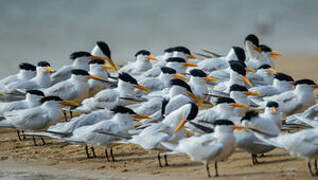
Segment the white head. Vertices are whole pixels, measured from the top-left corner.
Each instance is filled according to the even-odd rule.
[[[51,68],[50,63],[49,63],[45,61],[40,61],[37,65],[36,69],[37,75],[37,76],[40,75],[47,74],[47,75],[53,72],[56,72]]]

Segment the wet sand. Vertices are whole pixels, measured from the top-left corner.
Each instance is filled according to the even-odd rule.
[[[87,160],[83,145],[71,145],[71,144],[48,139],[46,146],[34,146],[32,140],[29,140],[21,142],[17,140],[16,131],[12,129],[0,128],[0,180],[5,179],[108,179],[115,179],[113,180],[129,179],[207,179],[205,168],[200,162],[194,162],[184,155],[174,155],[168,156],[169,167],[159,168],[157,162],[156,153],[149,153],[137,146],[127,144],[115,146],[114,151],[116,162],[108,162],[105,160],[103,147],[95,147],[97,158]],[[277,149],[259,158],[260,164],[253,167],[249,153],[238,151],[233,154],[228,161],[219,163],[219,179],[311,179],[308,171],[306,161],[289,156],[287,152],[283,150]],[[280,72],[285,72],[292,75],[295,79],[304,78],[311,78],[318,83],[318,56],[300,56],[296,57],[282,57],[276,63],[276,70]],[[210,165],[211,173],[214,174],[214,166]],[[38,141],[39,145],[42,142]]]

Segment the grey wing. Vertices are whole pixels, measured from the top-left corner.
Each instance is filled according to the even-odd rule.
[[[64,66],[56,72],[51,75],[52,84],[55,84],[62,81],[67,79],[71,77],[71,70],[73,70],[73,67],[70,65],[66,65],[68,66]]]
[[[77,93],[75,93],[73,89],[74,89],[73,84],[69,83],[61,82],[57,84],[56,84],[51,87],[47,89],[45,89],[45,92],[44,92],[46,96],[51,95],[58,96],[62,98],[62,99],[73,100],[77,97]]]

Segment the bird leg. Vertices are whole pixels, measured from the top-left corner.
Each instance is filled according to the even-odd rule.
[[[218,170],[217,161],[215,161],[215,167],[214,165],[215,169],[215,175],[213,176],[218,177],[219,175]]]
[[[207,162],[205,162],[205,165],[208,177],[212,177],[211,176],[209,168],[209,163]]]
[[[20,131],[19,130],[15,131],[17,132],[17,134],[19,141],[23,141],[22,140],[20,136]]]
[[[159,167],[162,167],[161,160],[160,162],[161,157],[160,156],[160,152],[158,152],[157,157],[159,165]]]
[[[26,140],[26,137],[24,133],[24,130],[21,130],[23,138],[23,140]]]
[[[168,166],[167,156],[168,155],[164,154],[165,166]]]
[[[36,140],[34,135],[33,137],[32,135],[33,142],[35,147],[36,146],[37,146]]]
[[[70,112],[70,118],[72,119],[73,118],[73,114],[71,110]]]
[[[318,174],[317,161],[317,159],[315,159],[314,163],[315,169],[315,173],[317,177]]]
[[[40,137],[41,141],[42,141],[42,145],[46,145],[46,143],[43,137]]]
[[[113,163],[114,161],[115,163],[115,159],[113,153],[113,148],[111,146],[110,153]]]
[[[68,121],[66,112],[67,111],[63,110],[64,118],[65,118],[65,122],[67,122]]]
[[[107,147],[105,147],[105,156],[107,161],[110,162],[108,154]]]
[[[311,176],[315,176],[314,175],[311,168],[310,159],[307,163],[309,171],[311,175]]]
[[[85,150],[87,157],[88,160],[90,157],[88,150],[88,146],[86,144],[85,146]]]
[[[255,165],[259,163],[257,159],[257,155],[255,154],[251,154],[252,156],[252,164]]]
[[[96,158],[97,157],[95,153],[94,147],[91,147],[92,155],[93,153],[93,158]]]

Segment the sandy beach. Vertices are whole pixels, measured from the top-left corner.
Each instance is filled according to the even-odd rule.
[[[128,179],[207,179],[205,168],[200,162],[194,162],[184,155],[172,155],[168,157],[170,167],[159,168],[157,162],[156,153],[149,153],[138,146],[125,144],[114,147],[114,152],[117,162],[108,162],[105,160],[103,147],[95,147],[97,158],[87,160],[83,145],[73,145],[68,143],[47,139],[47,145],[43,146],[34,146],[32,140],[28,140],[20,142],[17,138],[16,131],[12,129],[0,128],[0,180],[5,179],[108,179],[106,180]],[[228,161],[219,163],[219,171],[220,175],[217,179],[304,179],[311,179],[306,164],[304,160],[289,156],[287,152],[283,150],[277,149],[259,158],[260,164],[253,167],[250,156],[247,152],[238,151],[233,154]],[[310,78],[318,82],[318,56],[294,56],[292,57],[284,56],[275,62],[277,72],[284,72],[293,76],[296,80],[302,78]],[[214,175],[214,168],[211,164],[210,169]]]

